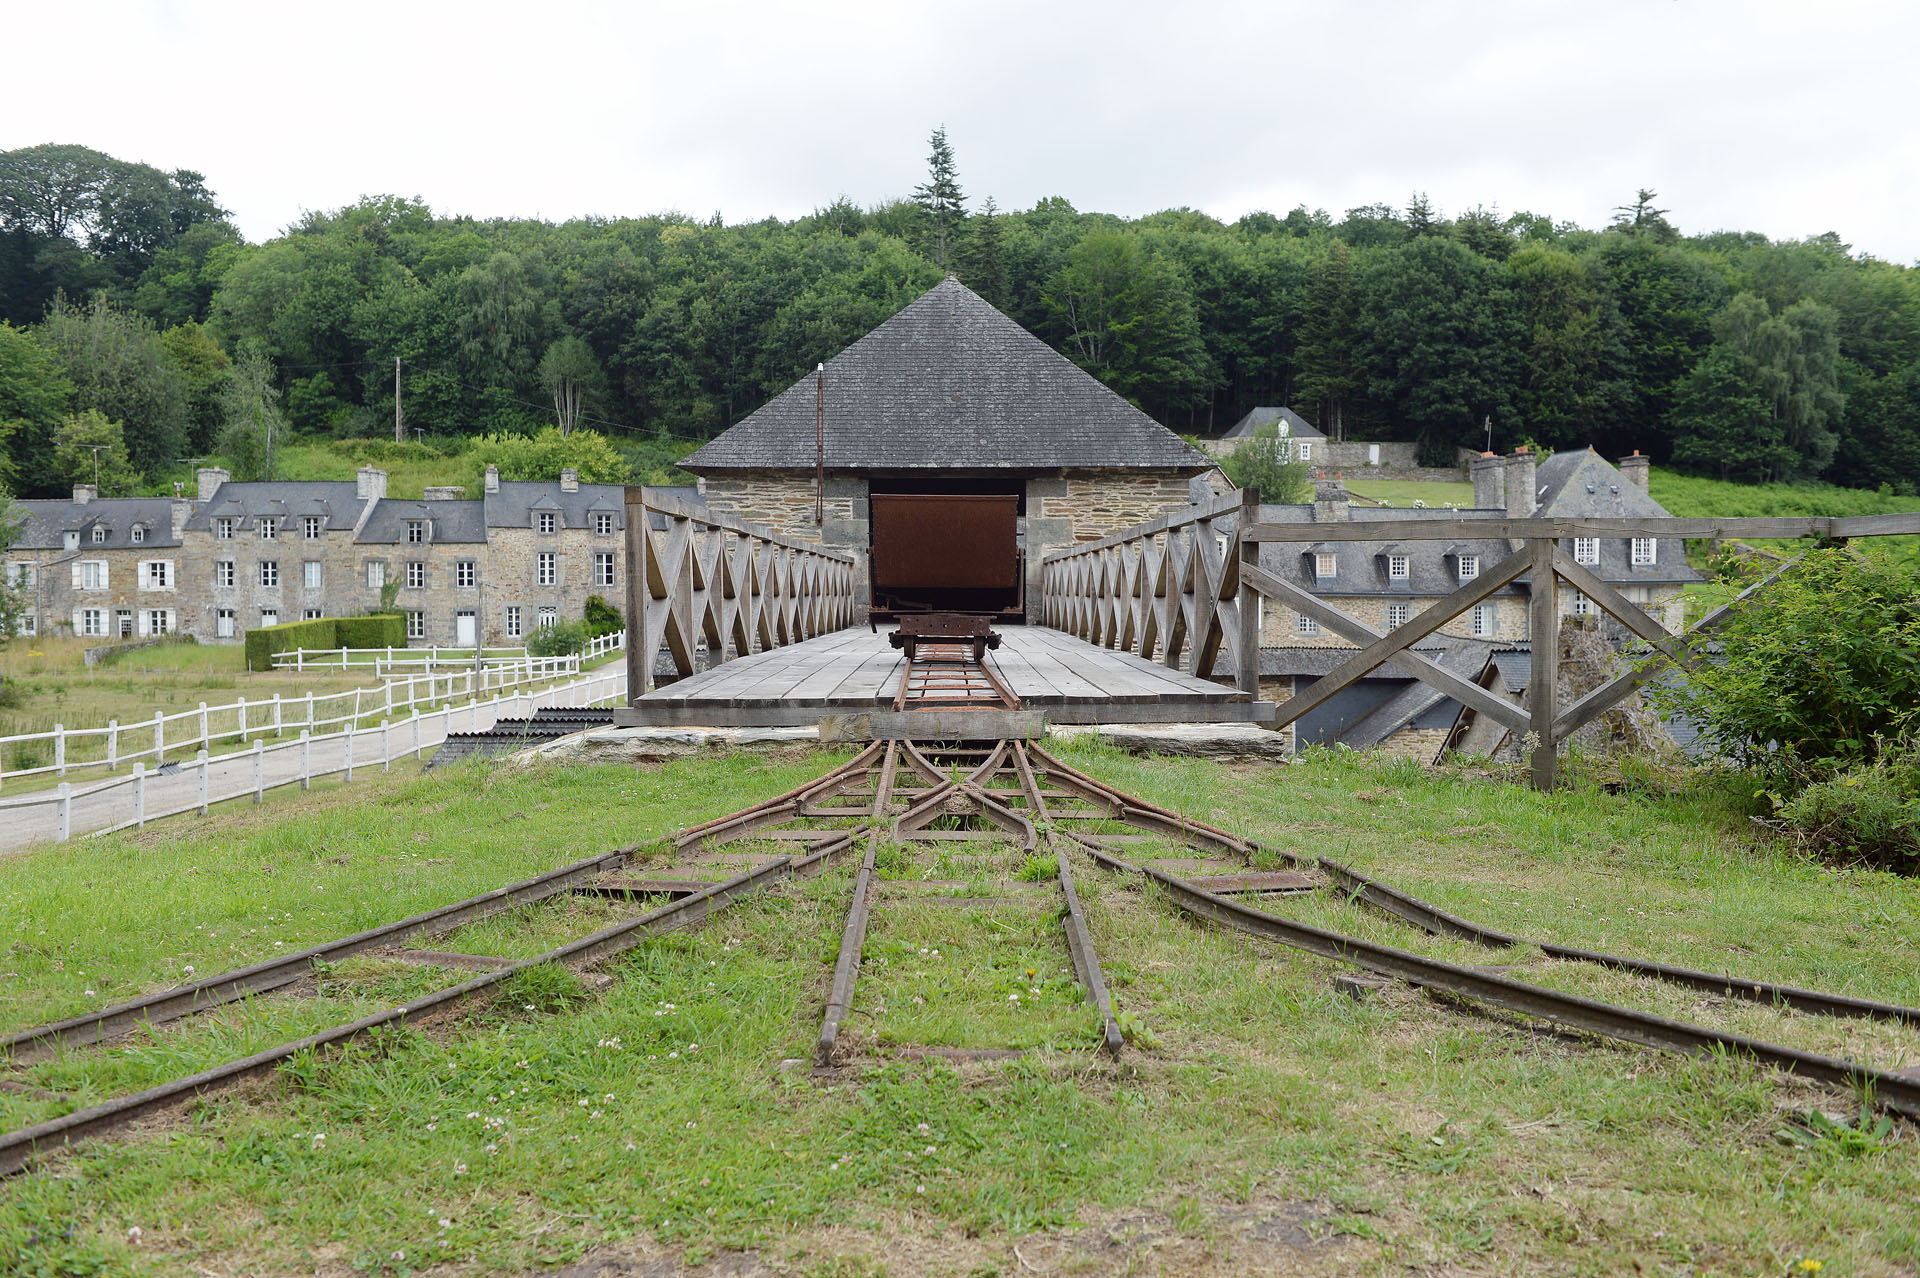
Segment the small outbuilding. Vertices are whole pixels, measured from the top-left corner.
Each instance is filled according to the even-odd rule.
[[[989,613],[1006,622],[1038,618],[1040,560],[1053,549],[1104,536],[1189,504],[1210,460],[950,276],[915,301],[682,462],[712,509],[864,555],[868,601],[878,615],[946,608]]]

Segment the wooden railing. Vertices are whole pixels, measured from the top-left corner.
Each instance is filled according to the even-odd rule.
[[[1245,573],[1256,549],[1243,537],[1257,510],[1257,492],[1245,489],[1173,512],[1111,536],[1047,556],[1041,564],[1042,622],[1100,647],[1126,651],[1205,678],[1231,678],[1239,688],[1258,700],[1258,608]]]
[[[1356,648],[1352,657],[1278,706],[1270,726],[1283,728],[1377,669],[1389,665],[1507,727],[1528,751],[1535,787],[1553,788],[1558,748],[1577,730],[1617,705],[1669,664],[1686,668],[1697,660],[1689,645],[1719,628],[1734,611],[1778,578],[1790,563],[1676,636],[1563,550],[1560,542],[1571,538],[1824,539],[1920,534],[1920,513],[1838,518],[1460,519],[1287,523],[1261,522],[1254,494],[1237,492],[1046,558],[1042,570],[1044,622],[1087,641],[1180,666],[1189,647],[1193,674],[1232,678],[1258,698],[1258,596],[1309,617]],[[1518,550],[1384,634],[1258,561],[1261,543],[1413,542],[1506,539]],[[1523,576],[1528,578],[1532,670],[1526,704],[1515,704],[1413,652],[1413,645]],[[1653,658],[1560,707],[1560,583],[1566,583],[1627,629]]]
[[[865,620],[857,608],[857,562],[853,556],[790,538],[664,494],[627,487],[628,618],[640,620],[636,641],[627,644],[630,699],[652,689],[659,656],[665,651],[680,677],[747,654],[800,642]],[[652,516],[664,520],[664,532],[652,529]]]

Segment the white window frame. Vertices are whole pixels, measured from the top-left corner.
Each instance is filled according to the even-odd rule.
[[[234,519],[230,517],[218,517],[213,520],[215,540],[233,540]]]
[[[272,517],[261,517],[258,522],[258,535],[261,540],[277,540],[277,523]]]
[[[1320,633],[1319,623],[1312,617],[1303,613],[1295,613],[1293,632],[1297,636],[1310,636]]]
[[[311,560],[304,560],[303,565],[303,574],[302,578],[303,588],[310,590],[317,590],[323,588],[324,582],[324,568],[323,561]]]
[[[100,560],[77,560],[74,565],[73,576],[75,589],[89,591],[110,589],[110,569],[108,561]]]
[[[1405,603],[1388,603],[1386,611],[1386,623],[1389,630],[1396,629],[1406,624],[1410,618],[1410,605]]]
[[[1596,605],[1582,592],[1575,590],[1571,592],[1569,610],[1570,614],[1574,616],[1583,616],[1594,615],[1598,612]]]
[[[410,610],[406,612],[407,624],[407,637],[410,641],[416,639],[424,639],[426,635],[426,613],[422,610]]]
[[[141,633],[150,636],[162,636],[173,632],[174,628],[173,622],[174,614],[173,609],[145,609],[140,612]]]
[[[20,636],[29,637],[37,636],[37,614],[30,608],[23,611],[18,618],[16,634]]]
[[[1310,462],[1312,451],[1312,441],[1304,439],[1294,441],[1298,451],[1298,460],[1302,463]]]
[[[1631,539],[1631,565],[1635,567],[1655,566],[1657,562],[1657,539],[1637,537]]]
[[[540,629],[549,629],[558,625],[558,608],[553,606],[542,606],[537,609],[536,616],[536,626]]]
[[[213,584],[217,588],[231,588],[236,584],[237,576],[237,566],[236,561],[230,559],[214,560]]]
[[[138,565],[138,590],[174,590],[177,584],[173,571],[173,562],[168,560],[140,561]]]
[[[505,606],[504,617],[504,631],[507,638],[519,638],[523,636],[522,613],[522,607],[516,604]]]
[[[301,621],[307,621],[318,620],[323,618],[325,614],[323,609],[315,608],[303,608],[301,612]]]
[[[406,525],[406,543],[411,544],[426,544],[426,520],[407,520]]]
[[[145,540],[145,526],[140,524],[134,524],[130,530],[130,541],[134,544],[142,544]]]
[[[425,589],[427,580],[425,561],[414,560],[406,562],[405,582],[408,589]]]
[[[615,558],[612,552],[594,552],[593,575],[593,585],[603,587],[612,587],[615,583]]]
[[[1330,552],[1317,552],[1314,558],[1316,580],[1323,580],[1333,578],[1337,572],[1337,554]]]
[[[536,513],[536,519],[537,531],[542,534],[554,534],[557,529],[557,513],[552,511],[541,511]]]
[[[1498,622],[1496,605],[1484,602],[1473,605],[1469,614],[1469,631],[1471,636],[1477,638],[1491,638],[1497,636]]]
[[[1387,575],[1390,580],[1401,581],[1410,580],[1410,557],[1406,555],[1390,554],[1387,558]]]
[[[1460,554],[1458,558],[1458,579],[1463,582],[1475,579],[1479,576],[1479,556],[1475,554]]]
[[[18,589],[34,589],[37,581],[37,565],[30,561],[12,561],[7,564],[6,575],[9,586]]]
[[[611,513],[600,512],[595,515],[595,531],[597,536],[611,536],[616,532],[614,517]]]
[[[367,561],[367,585],[369,589],[384,589],[386,582],[386,565],[384,561],[376,560]]]
[[[319,539],[324,533],[324,517],[312,515],[302,517],[303,537],[308,540]]]
[[[108,531],[106,527],[102,525],[95,525],[92,530],[91,537],[92,544],[104,544],[108,538]]]
[[[279,624],[279,608],[261,608],[260,612],[262,628]]]
[[[537,553],[537,584],[544,586],[554,586],[558,584],[557,551],[542,551]]]
[[[477,560],[457,560],[455,566],[456,574],[455,583],[457,587],[466,588],[471,588],[476,585],[477,577]]]
[[[1600,561],[1600,542],[1598,538],[1575,537],[1573,541],[1573,558],[1575,563],[1584,566],[1597,566]]]
[[[216,633],[216,638],[231,638],[235,637],[237,626],[237,619],[235,609],[222,608],[215,611]]]
[[[78,611],[81,621],[80,634],[85,637],[105,637],[108,632],[108,610],[104,608],[83,608]]]
[[[279,561],[263,560],[259,562],[259,585],[264,588],[277,588],[280,583]]]

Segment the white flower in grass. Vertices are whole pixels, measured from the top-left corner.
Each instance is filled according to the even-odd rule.
[[[140,1241],[143,1236],[143,1230],[140,1226],[136,1225],[131,1227],[127,1231],[127,1237],[133,1245],[139,1245]]]
[[[457,1177],[468,1175],[468,1165],[464,1162],[455,1162],[453,1169],[453,1174]]]
[[[498,1153],[498,1145],[490,1143],[484,1147],[484,1152],[490,1154]]]
[[[403,1263],[406,1257],[404,1250],[395,1250],[391,1256],[391,1260]]]
[[[196,968],[191,963],[183,966],[184,973],[188,975],[194,974]]]
[[[917,1130],[922,1133],[927,1133],[931,1131],[929,1124],[922,1122],[917,1125]]]

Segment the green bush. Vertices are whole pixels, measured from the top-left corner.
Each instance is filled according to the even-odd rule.
[[[1877,549],[1816,548],[1732,615],[1719,632],[1721,653],[1669,685],[1652,687],[1649,698],[1664,712],[1681,711],[1701,725],[1703,736],[1725,755],[1754,767],[1791,787],[1873,761],[1884,748],[1910,741],[1920,730],[1920,576]]]
[[[339,618],[334,621],[336,636],[332,647],[371,648],[403,647],[407,644],[405,615],[397,614],[369,614],[361,616]]]
[[[1258,488],[1262,503],[1294,504],[1312,501],[1314,491],[1309,466],[1294,459],[1293,442],[1279,435],[1277,422],[1259,428],[1232,453],[1221,460],[1221,470],[1240,488]]]
[[[1814,783],[1778,807],[1777,814],[1789,830],[1811,841],[1822,852],[1871,862],[1905,873],[1920,872],[1920,745],[1911,744],[1884,752],[1870,765]]]
[[[273,668],[273,656],[278,653],[302,649],[323,649],[341,646],[335,637],[335,620],[324,618],[250,629],[245,636],[246,667],[250,670],[268,670]]]
[[[625,629],[625,620],[622,613],[597,593],[586,598],[583,614],[586,636],[590,638],[596,638]]]
[[[559,622],[550,626],[536,627],[527,640],[526,646],[529,654],[536,657],[547,657],[577,654],[584,649],[587,639],[586,625],[581,622]]]

